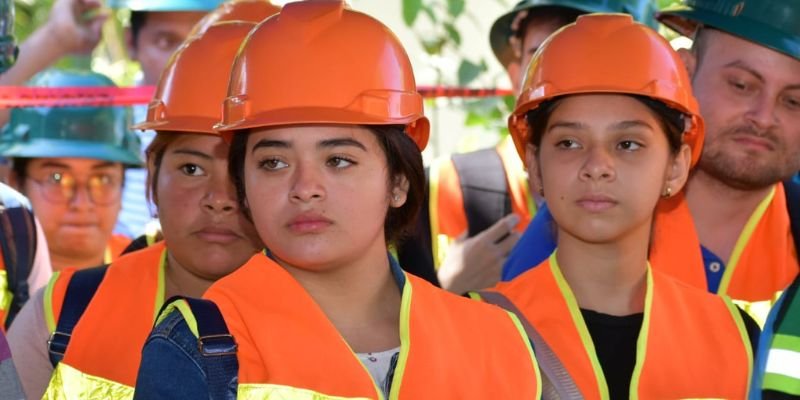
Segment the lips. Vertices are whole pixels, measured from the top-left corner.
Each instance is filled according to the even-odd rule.
[[[601,212],[609,209],[615,207],[618,203],[615,199],[610,196],[603,194],[589,194],[583,196],[576,201],[578,206],[590,212]]]
[[[307,212],[298,215],[291,219],[287,225],[292,232],[299,234],[308,234],[321,232],[331,225],[332,225],[332,221],[318,213],[312,212]]]
[[[241,236],[234,231],[226,228],[216,227],[211,226],[209,227],[205,227],[195,232],[196,235],[202,240],[210,243],[227,244],[238,240]]]
[[[738,135],[733,138],[736,143],[744,145],[751,148],[756,148],[769,151],[774,150],[773,142],[765,138],[751,135]]]

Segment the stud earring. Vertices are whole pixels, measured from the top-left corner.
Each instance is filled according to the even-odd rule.
[[[672,193],[672,191],[671,187],[667,186],[662,194],[662,197],[667,198],[671,197]]]

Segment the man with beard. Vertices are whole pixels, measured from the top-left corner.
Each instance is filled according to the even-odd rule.
[[[772,304],[798,273],[798,263],[791,228],[787,197],[793,195],[795,185],[790,179],[800,168],[800,27],[796,22],[800,12],[800,0],[776,1],[689,0],[678,6],[661,12],[657,17],[664,24],[694,39],[692,49],[680,51],[693,82],[694,90],[706,123],[705,146],[696,172],[691,176],[686,192],[662,201],[654,226],[650,258],[652,266],[673,265],[668,272],[690,284],[731,298],[762,325]],[[539,244],[553,234],[542,210],[521,239],[504,270],[504,279],[509,280],[550,255]]]

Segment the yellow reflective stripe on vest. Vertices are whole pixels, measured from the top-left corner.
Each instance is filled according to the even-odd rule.
[[[61,271],[54,271],[52,276],[45,288],[43,296],[43,306],[46,325],[49,333],[55,332],[56,328],[56,321],[53,309],[53,290],[56,282],[58,281]]]
[[[280,385],[270,384],[239,384],[237,391],[237,399],[242,400],[257,400],[255,399],[266,400],[270,399],[277,400],[368,400],[367,398],[359,397],[344,397],[327,395],[306,389]]]
[[[9,291],[8,287],[7,274],[6,270],[0,270],[0,313],[6,316],[11,304],[13,298],[13,294]],[[0,321],[0,323],[4,323],[6,321]]]
[[[758,224],[761,220],[763,216],[773,199],[776,190],[774,185],[770,192],[758,205],[748,220],[737,241],[731,254],[720,282],[717,294],[722,295],[727,295],[727,291],[737,266],[738,262]]]
[[[537,363],[531,341],[526,332],[519,318],[512,312],[504,310],[511,319],[526,346],[535,374],[536,382],[541,382],[543,381],[538,363]],[[535,398],[538,399],[542,397],[543,385],[539,384],[537,387],[537,392]],[[471,298],[475,299],[471,294],[470,295]],[[480,295],[477,299],[480,300]]]
[[[754,369],[754,356],[749,335],[745,326],[743,318],[736,306],[730,298],[726,296],[721,296],[729,312],[733,318],[738,329],[741,340],[747,356],[748,365],[747,386],[747,392],[749,394],[752,383],[752,377]]]
[[[648,263],[646,282],[646,289],[644,309],[644,314],[642,323],[637,341],[636,357],[636,361],[632,376],[629,395],[631,399],[638,399],[641,374],[645,361],[648,345],[652,304],[654,291],[652,274],[649,262]]]
[[[570,312],[572,322],[579,334],[583,345],[591,364],[602,400],[608,400],[610,397],[607,383],[598,359],[596,350],[586,324],[581,313],[574,294],[562,274],[558,265],[556,254],[557,250],[551,254],[549,261],[549,265],[554,278],[565,301]],[[636,378],[637,369],[641,371],[641,366],[637,365],[634,370],[634,378]],[[648,272],[648,288],[651,289],[649,270]],[[638,389],[638,387],[633,385],[633,380],[631,386],[631,390]],[[639,349],[637,343],[637,355],[644,352]],[[640,331],[639,337],[641,338],[643,332],[646,336],[647,331]],[[653,291],[649,289],[648,294]]]
[[[772,346],[768,353],[763,382],[763,389],[769,390],[773,390],[797,396],[800,396],[800,357],[800,338],[776,333],[772,341]]]
[[[134,389],[135,388],[106,379],[86,374],[68,365],[62,361],[57,367],[51,377],[50,383],[42,399],[51,400],[84,399],[133,399]]]
[[[775,293],[775,294],[771,300],[767,300],[752,302],[741,300],[733,300],[733,303],[738,306],[755,320],[759,326],[759,327],[763,329],[772,306],[777,302],[783,292],[784,291],[780,291]]]

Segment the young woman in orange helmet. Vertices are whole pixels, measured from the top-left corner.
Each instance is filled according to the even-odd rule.
[[[229,71],[237,49],[255,22],[232,21],[207,26],[178,50],[164,72],[154,99],[150,103],[146,121],[138,125],[138,129],[155,129],[157,134],[147,151],[148,182],[149,194],[157,206],[164,240],[121,257],[107,268],[83,271],[63,270],[33,304],[39,307],[26,310],[15,329],[24,329],[32,338],[15,350],[15,355],[20,357],[20,374],[28,398],[80,398],[89,393],[92,398],[131,398],[144,342],[165,299],[176,295],[199,296],[216,280],[240,267],[262,247],[252,223],[241,213],[228,172],[228,143],[212,128],[220,117],[219,105],[226,93]]]
[[[135,393],[142,398],[205,398],[210,397],[275,398],[538,398],[538,372],[529,342],[511,313],[450,294],[402,271],[387,249],[412,223],[423,199],[424,177],[420,151],[427,143],[429,127],[407,55],[395,36],[379,22],[336,1],[289,2],[278,15],[260,24],[248,37],[234,64],[220,129],[231,136],[231,171],[242,204],[269,251],[256,256],[235,273],[214,284],[204,295],[210,302],[180,299],[167,308],[145,347]],[[202,317],[218,309],[220,314],[211,330]],[[178,374],[184,384],[177,388],[173,383]],[[230,363],[220,370],[219,366],[227,356]]]
[[[704,131],[685,68],[667,42],[654,31],[622,14],[601,14],[582,17],[549,38],[535,54],[509,125],[520,156],[527,161],[530,176],[544,195],[555,222],[557,249],[548,260],[514,279],[475,296],[518,312],[533,341],[543,374],[563,398],[746,398],[752,359],[751,346],[741,316],[729,300],[683,284],[648,264],[648,250],[655,208],[660,198],[669,198],[683,188],[691,167],[699,157]]]

